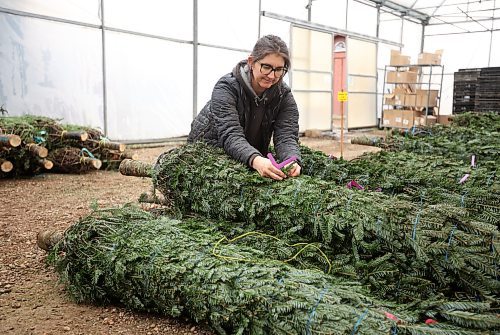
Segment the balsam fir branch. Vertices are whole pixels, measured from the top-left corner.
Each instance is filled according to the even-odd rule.
[[[154,179],[156,188],[167,197],[171,197],[178,208],[185,213],[194,212],[212,218],[247,222],[249,229],[257,228],[270,233],[299,241],[320,241],[337,266],[338,272],[349,272],[364,282],[372,285],[373,290],[385,296],[404,301],[441,292],[449,296],[456,290],[463,290],[480,295],[486,299],[500,288],[500,284],[495,274],[498,264],[498,229],[495,225],[472,221],[464,215],[465,209],[441,204],[427,206],[405,201],[376,192],[358,192],[320,179],[304,176],[289,179],[279,182],[261,178],[258,174],[231,159],[220,149],[198,143],[173,150],[159,158]]]

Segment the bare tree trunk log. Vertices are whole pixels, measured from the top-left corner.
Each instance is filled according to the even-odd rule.
[[[126,147],[126,144],[117,142],[104,141],[100,140],[102,141],[99,141],[99,147],[102,148],[114,150],[118,150],[120,152],[124,152]]]
[[[26,145],[26,146],[31,153],[41,158],[46,158],[48,154],[48,149],[44,147],[38,145],[34,143],[30,143]]]
[[[363,145],[368,146],[376,146],[384,139],[380,137],[372,137],[362,136],[360,137],[355,137],[351,139],[351,144]]]
[[[4,159],[0,159],[0,171],[5,172],[3,173],[7,173],[13,170],[13,166],[12,162],[9,161]]]
[[[147,193],[142,193],[139,198],[139,202],[144,203],[156,204],[169,206],[171,203],[169,204],[165,198],[163,194],[159,193],[155,194],[149,192]]]
[[[83,165],[87,165],[90,166],[95,169],[98,170],[100,169],[102,165],[102,161],[98,159],[89,157],[83,157],[81,158],[81,162]]]
[[[5,135],[0,135],[0,147],[4,146],[7,147],[16,147],[20,145],[21,143],[21,138],[17,135],[11,134],[7,134]]]
[[[152,165],[148,163],[142,162],[129,159],[124,159],[121,163],[119,167],[120,173],[127,176],[146,177],[152,177],[153,169]]]
[[[46,251],[50,251],[63,237],[63,232],[59,231],[49,230],[45,230],[47,231],[38,232],[37,237],[37,243],[38,247]]]
[[[137,160],[138,158],[138,154],[130,151],[125,151],[119,155],[121,160],[126,159]]]
[[[75,140],[82,141],[82,142],[87,140],[89,136],[87,132],[85,131],[63,131],[60,135],[61,138],[66,139],[71,139]]]
[[[53,165],[53,162],[47,159],[41,159],[37,160],[37,162],[40,166],[47,170],[48,170],[52,169]]]

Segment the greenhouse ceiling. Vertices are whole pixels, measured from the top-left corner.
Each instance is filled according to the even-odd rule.
[[[415,21],[415,20],[427,25],[450,25],[465,32],[500,31],[500,0],[368,0],[380,6],[383,11]],[[471,23],[476,23],[471,28]]]

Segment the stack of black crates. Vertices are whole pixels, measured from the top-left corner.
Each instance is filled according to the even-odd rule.
[[[500,67],[490,67],[486,68],[460,69],[454,73],[453,114],[457,114],[470,111],[481,112],[489,112],[493,111],[500,112]]]

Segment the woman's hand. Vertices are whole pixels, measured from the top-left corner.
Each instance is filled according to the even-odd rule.
[[[253,159],[252,166],[262,177],[266,177],[275,180],[282,180],[288,176],[282,171],[274,166],[269,159],[265,158],[261,156],[258,156]],[[299,168],[299,175],[300,173],[300,166]]]
[[[295,177],[300,176],[301,170],[301,166],[293,161],[285,166],[285,169],[288,169],[287,175],[291,177]]]

